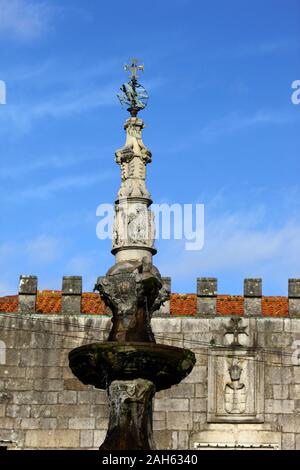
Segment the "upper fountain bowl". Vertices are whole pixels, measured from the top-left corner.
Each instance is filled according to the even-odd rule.
[[[167,389],[183,380],[192,370],[196,361],[194,353],[187,349],[152,343],[130,342],[121,343],[115,342],[105,342],[86,345],[73,349],[69,354],[69,365],[74,375],[84,384],[90,384],[100,389],[106,389],[115,380],[132,380],[140,378],[152,381],[155,385],[157,391]]]

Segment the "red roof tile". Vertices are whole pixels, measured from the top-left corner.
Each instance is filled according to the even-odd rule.
[[[218,295],[217,298],[216,306],[217,314],[220,315],[228,315],[232,316],[237,315],[243,315],[244,313],[244,297],[242,296],[219,295]]]
[[[81,306],[81,310],[83,314],[85,314],[104,315],[108,313],[106,309],[105,305],[103,301],[98,293],[83,293],[82,295]]]
[[[4,312],[9,313],[17,311],[18,307],[18,295],[13,295],[15,296],[8,296],[0,298],[0,312]]]
[[[265,316],[280,317],[284,317],[288,316],[288,299],[287,297],[271,296],[269,297],[262,297],[262,315]]]
[[[173,293],[170,299],[170,307],[171,315],[178,316],[195,316],[197,312],[197,298],[196,294],[177,294]],[[46,314],[59,314],[61,311],[61,303],[62,295],[61,291],[39,291],[37,295],[37,301],[36,312]],[[216,303],[217,315],[226,315],[230,316],[237,315],[243,315],[244,311],[244,296],[218,295]],[[283,317],[288,316],[288,297],[276,296],[268,297],[264,296],[262,299],[262,316]],[[109,313],[98,293],[82,293],[81,308],[82,314],[97,315],[104,315]],[[8,296],[0,298],[0,312],[12,313],[18,311],[18,295],[13,296]]]
[[[196,315],[197,311],[197,298],[196,294],[171,294],[170,303],[170,309],[171,315],[175,315],[192,316]]]
[[[51,314],[59,314],[61,311],[61,300],[62,296],[61,291],[39,291],[37,294],[36,308],[36,312],[38,313]]]

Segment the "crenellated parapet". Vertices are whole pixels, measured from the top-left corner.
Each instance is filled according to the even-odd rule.
[[[171,292],[170,299],[164,302],[159,309],[153,313],[153,317],[165,318],[172,316],[213,318],[217,316],[238,316],[262,318],[267,317],[289,317],[300,318],[300,279],[288,279],[288,296],[263,296],[262,279],[248,278],[244,280],[244,288],[243,295],[226,295],[218,292],[218,279],[209,277],[197,278],[197,286],[196,293],[184,294],[172,293],[172,279],[168,277],[162,277],[163,286],[166,291]],[[22,314],[41,313],[45,314],[50,313],[69,315],[111,315],[110,309],[106,308],[99,294],[94,292],[82,292],[82,276],[64,276],[58,290],[52,291],[38,291],[38,276],[27,276],[21,275],[19,282],[19,290],[18,295],[0,298],[0,312],[18,312]]]

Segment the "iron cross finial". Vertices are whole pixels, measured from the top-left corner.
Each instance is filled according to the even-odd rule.
[[[130,71],[131,73],[131,79],[135,79],[138,78],[137,72],[140,71],[138,70],[144,71],[144,64],[142,64],[138,65],[139,60],[136,58],[132,58],[131,61],[131,65],[125,64],[124,66],[124,70],[126,71]]]

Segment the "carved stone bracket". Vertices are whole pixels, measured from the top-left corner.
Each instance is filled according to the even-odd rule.
[[[112,311],[113,316],[112,320],[113,326],[109,336],[109,341],[130,341],[155,342],[150,322],[153,312],[159,309],[160,305],[169,299],[170,294],[163,286],[162,280],[158,270],[150,263],[149,264],[144,258],[142,262],[132,261],[118,263],[110,269],[105,277],[99,277],[95,289],[98,290],[105,303]]]

